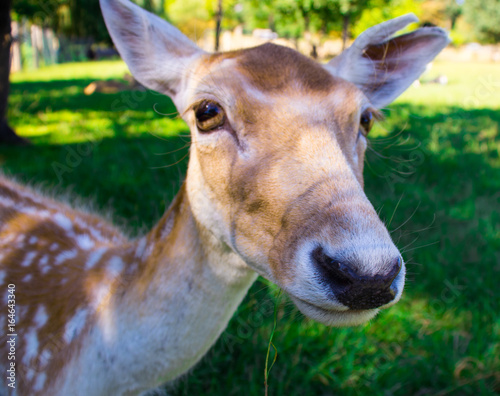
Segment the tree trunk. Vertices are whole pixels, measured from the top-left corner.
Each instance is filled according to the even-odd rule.
[[[10,49],[12,40],[11,31],[11,25],[10,12],[12,0],[2,0],[0,3],[0,144],[26,144],[27,141],[16,135],[14,131],[8,126],[6,117],[9,88],[10,58]]]
[[[218,0],[218,8],[216,14],[216,21],[215,42],[215,52],[219,51],[220,41],[221,26],[222,16],[222,0]]]
[[[346,47],[349,34],[349,30],[350,16],[348,12],[347,14],[343,15],[343,20],[342,39],[342,51],[344,51]]]

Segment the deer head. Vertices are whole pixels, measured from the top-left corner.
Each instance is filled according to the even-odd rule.
[[[145,86],[170,96],[191,130],[192,142],[186,184],[187,198],[198,227],[208,231],[230,251],[235,252],[246,265],[284,289],[304,314],[327,325],[357,325],[373,317],[378,311],[399,301],[404,287],[405,268],[402,257],[363,191],[363,165],[368,133],[380,109],[394,100],[424,71],[426,66],[449,42],[446,33],[438,28],[421,28],[403,36],[393,37],[395,33],[417,19],[412,13],[381,24],[365,31],[349,49],[324,66],[291,49],[269,43],[258,47],[223,53],[206,53],[170,24],[125,0],[100,0],[104,17],[115,45],[136,79]]]

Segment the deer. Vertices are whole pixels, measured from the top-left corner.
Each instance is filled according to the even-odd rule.
[[[206,53],[171,24],[126,0],[100,0],[101,9],[112,40],[133,75],[143,86],[169,96],[191,131],[190,157],[185,181],[164,215],[148,234],[132,239],[100,216],[55,199],[2,175],[0,179],[0,244],[1,328],[8,331],[1,345],[3,392],[21,395],[137,395],[178,378],[198,363],[220,336],[258,274],[280,287],[304,315],[327,326],[356,326],[366,322],[401,299],[405,281],[405,261],[364,192],[363,171],[367,137],[380,112],[412,84],[449,41],[446,31],[436,27],[423,27],[401,35],[395,34],[418,19],[411,13],[376,25],[363,32],[347,50],[323,65],[293,50],[271,43],[230,52]]]
[[[85,95],[89,96],[97,92],[97,93],[112,94],[120,92],[127,91],[138,90],[143,91],[145,90],[133,77],[126,73],[123,78],[125,82],[118,80],[102,80],[94,81],[85,87],[83,91]]]

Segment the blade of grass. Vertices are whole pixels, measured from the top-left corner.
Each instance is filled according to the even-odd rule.
[[[282,292],[281,288],[278,293],[274,308],[274,317],[273,328],[271,333],[267,350],[265,365],[264,381],[265,389],[265,396],[268,396],[268,382],[269,374],[276,361],[277,357],[277,349],[272,342],[273,337],[276,329],[277,323],[277,316],[278,306],[281,298]],[[273,347],[275,352],[273,360],[268,370],[268,365],[271,346]]]

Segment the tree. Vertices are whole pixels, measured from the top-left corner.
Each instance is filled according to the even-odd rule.
[[[222,20],[223,12],[222,0],[218,0],[217,11],[215,15],[216,24],[215,33],[215,44],[214,49],[215,47],[215,52],[219,51],[220,38],[221,28],[221,24]]]
[[[369,0],[338,0],[338,6],[339,12],[342,17],[342,51],[346,48],[347,41],[351,34],[350,28],[360,17],[364,9],[368,6]]]
[[[11,30],[11,20],[10,15],[12,0],[3,0],[0,4],[0,144],[27,144],[28,141],[20,137],[9,127],[6,116],[8,99],[9,87],[10,61],[10,50],[12,41]]]
[[[370,0],[368,5],[361,13],[360,17],[352,27],[351,31],[354,37],[356,37],[370,27],[396,17],[409,13],[415,13],[419,18],[421,15],[423,2],[411,0]],[[439,0],[435,2],[439,4],[439,17],[441,17],[442,1]],[[439,22],[437,21],[424,19],[425,22]],[[415,26],[410,25],[406,29],[412,30]],[[426,0],[424,3],[428,5],[431,1]]]
[[[456,27],[455,26],[456,22],[462,13],[462,6],[464,2],[464,0],[447,0],[445,8],[445,14],[446,16],[449,20],[449,29],[452,30]]]
[[[260,27],[265,24],[277,32],[280,36],[297,39],[303,37],[305,32],[328,34],[331,31],[342,30],[344,46],[351,34],[351,26],[356,23],[363,11],[369,7],[371,0],[266,0],[262,1],[254,0],[247,0],[243,1],[245,8],[245,21],[251,28]]]
[[[14,0],[13,6],[13,10],[17,15],[25,17],[33,23],[39,26],[52,28],[57,34],[63,34],[68,37],[87,38],[97,41],[104,41],[111,42],[100,9],[99,0]]]
[[[471,24],[478,39],[483,42],[492,43],[500,42],[500,0],[467,0],[463,7],[463,13],[467,22]]]
[[[111,41],[100,10],[99,0],[14,0],[13,5],[13,10],[17,15],[26,17],[33,23],[39,26],[48,27],[52,28],[55,32],[70,37],[93,39],[94,41],[111,43]],[[147,10],[164,17],[164,0],[131,0]]]

